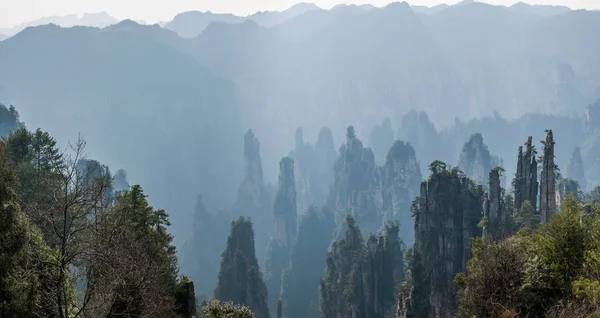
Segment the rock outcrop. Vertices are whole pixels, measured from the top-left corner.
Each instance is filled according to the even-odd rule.
[[[566,176],[569,178],[578,182],[581,189],[584,190],[586,189],[587,183],[585,175],[584,168],[583,160],[580,148],[576,147],[571,156],[567,167]]]
[[[540,201],[540,207],[541,223],[546,224],[557,212],[557,200],[556,196],[557,192],[556,181],[556,171],[557,167],[554,162],[554,147],[555,143],[553,137],[552,130],[548,130],[546,140],[542,142],[544,153],[543,157],[540,193],[541,198]]]
[[[278,190],[275,199],[273,211],[275,228],[274,233],[270,240],[267,254],[267,258],[265,270],[268,289],[269,291],[269,308],[274,316],[275,315],[280,294],[282,272],[289,262],[290,251],[296,239],[297,229],[296,192],[295,188],[294,167],[294,162],[291,158],[287,157],[281,160]]]
[[[415,202],[413,206],[415,218],[415,237],[414,258],[412,268],[412,283],[414,287],[406,317],[453,317],[457,308],[453,281],[456,274],[463,271],[471,253],[471,245],[470,238],[481,236],[481,229],[477,226],[481,218],[481,209],[483,201],[483,186],[477,186],[457,169],[448,170],[445,163],[437,161],[430,165],[431,174],[428,180],[421,184],[421,195]]]
[[[334,217],[330,209],[325,207],[319,211],[312,205],[301,218],[297,238],[290,255],[290,261],[282,276],[281,292],[282,310],[283,316],[287,318],[317,318],[319,314],[319,284],[323,271],[323,266],[326,262],[326,254],[332,238],[332,233],[335,227]]]
[[[321,296],[320,311],[322,318],[343,318],[347,317],[364,318],[390,318],[395,316],[396,286],[403,277],[403,255],[398,234],[398,226],[388,222],[379,236],[371,235],[365,245],[359,229],[352,217],[347,216],[347,228],[344,239],[333,243],[331,250],[328,255],[326,273],[321,280],[320,289]]]
[[[461,152],[458,167],[461,170],[472,180],[481,185],[487,184],[488,180],[488,173],[493,167],[502,165],[501,160],[497,157],[491,155],[486,144],[484,142],[482,135],[478,133],[474,133],[464,145]]]
[[[181,251],[181,269],[195,282],[196,292],[199,296],[209,297],[217,283],[217,277],[219,270],[219,257],[225,246],[227,228],[227,224],[222,218],[207,211],[202,199],[202,195],[198,195],[194,212],[191,236],[184,242]]]
[[[539,186],[537,176],[537,171],[538,163],[536,158],[537,152],[534,145],[532,145],[532,137],[530,136],[524,146],[520,146],[518,152],[517,172],[513,181],[514,199],[515,209],[520,210],[524,201],[529,201],[535,210],[537,206],[537,194]]]
[[[489,174],[489,192],[485,195],[483,207],[485,222],[483,230],[483,237],[494,241],[498,241],[510,235],[506,226],[506,209],[503,197],[503,190],[500,185],[500,176],[501,168],[494,168]]]
[[[273,228],[273,219],[271,211],[271,200],[263,179],[263,172],[260,154],[260,143],[251,130],[248,130],[244,137],[244,153],[245,173],[244,178],[240,186],[237,199],[233,206],[227,212],[225,217],[231,220],[241,216],[249,217],[254,225],[254,229],[256,241],[256,256],[263,265],[265,261],[269,238]]]
[[[375,125],[372,130],[369,136],[369,146],[373,151],[375,158],[375,162],[380,165],[383,165],[385,162],[387,153],[390,148],[393,144],[395,139],[395,134],[390,120],[387,116],[380,125]]]
[[[360,224],[364,233],[377,233],[387,220],[400,221],[403,228],[402,237],[412,242],[412,232],[409,227],[412,223],[410,216],[410,205],[416,196],[421,178],[419,164],[416,158],[414,149],[408,144],[397,140],[388,152],[385,165],[381,167],[375,165],[373,153],[369,148],[364,148],[362,142],[356,138],[353,127],[349,127],[347,131],[347,141],[340,149],[339,155],[335,165],[335,181],[329,197],[329,205],[333,207],[340,227],[337,237],[341,237],[345,224],[343,220],[348,213]]]
[[[246,306],[250,308],[257,318],[269,318],[270,316],[267,304],[267,289],[265,284],[255,255],[254,234],[251,221],[242,217],[238,220],[231,223],[231,231],[227,240],[227,244],[222,256],[220,271],[218,277],[218,282],[214,292],[214,298],[224,302],[232,301],[233,303]]]
[[[390,220],[399,221],[401,228],[400,237],[403,242],[409,246],[413,244],[414,240],[414,223],[410,213],[411,205],[414,200],[419,194],[419,186],[422,180],[419,163],[414,150],[411,145],[402,141],[396,141],[387,153],[385,165],[377,169],[378,207],[382,212],[380,224],[385,220]]]
[[[333,180],[333,167],[336,157],[332,135],[330,130],[326,128],[321,129],[317,142],[313,148],[311,144],[304,142],[302,128],[296,129],[296,137],[295,148],[289,155],[295,160],[295,170],[298,211],[303,214],[310,205],[322,206],[326,201],[328,192]]]

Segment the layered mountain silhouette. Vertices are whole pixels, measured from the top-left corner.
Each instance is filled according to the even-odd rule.
[[[206,194],[205,204],[212,209],[228,205],[233,200],[243,169],[243,136],[232,83],[213,75],[195,60],[162,43],[151,34],[172,33],[157,26],[141,26],[132,21],[126,21],[104,29],[85,27],[62,28],[55,25],[31,27],[0,43],[0,93],[4,93],[4,102],[17,105],[26,125],[32,128],[41,127],[50,132],[65,148],[67,141],[74,141],[80,132],[89,144],[88,154],[115,169],[124,168],[133,184],[144,184],[153,205],[170,211],[175,233],[183,231],[191,221],[191,208],[198,193]]]
[[[186,13],[164,26],[144,26],[128,20],[106,28],[42,26],[29,28],[0,43],[0,102],[17,105],[28,126],[42,126],[62,141],[74,139],[79,131],[91,142],[93,153],[108,154],[118,151],[125,154],[99,159],[116,168],[125,168],[133,182],[145,184],[155,206],[168,209],[175,220],[185,223],[197,194],[202,192],[208,210],[214,211],[232,201],[242,175],[242,135],[250,127],[261,141],[266,180],[276,180],[279,159],[289,153],[296,127],[303,127],[306,140],[314,140],[321,127],[330,127],[339,143],[348,124],[365,133],[387,116],[395,123],[410,109],[425,111],[438,128],[453,124],[456,117],[466,119],[497,114],[510,119],[532,112],[569,115],[583,113],[585,106],[600,98],[600,43],[596,38],[600,31],[600,12],[521,4],[505,7],[465,1],[458,5],[429,8],[411,7],[405,3],[394,3],[384,7],[342,5],[326,11],[306,4],[278,13],[263,13],[241,18],[227,15],[233,21],[221,21],[213,14]]]
[[[105,12],[101,12],[97,13],[85,13],[80,17],[75,14],[71,14],[63,16],[54,16],[44,17],[15,26],[11,28],[0,28],[0,34],[4,34],[7,36],[13,35],[31,26],[39,26],[49,24],[55,24],[64,27],[81,26],[100,27],[100,28],[115,24],[119,22],[119,20],[111,16]]]

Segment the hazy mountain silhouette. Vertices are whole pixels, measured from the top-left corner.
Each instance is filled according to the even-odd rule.
[[[241,23],[247,20],[251,20],[265,27],[270,27],[279,24],[304,13],[315,10],[320,10],[320,8],[314,4],[310,3],[299,3],[283,11],[268,11],[258,12],[248,16],[238,16],[231,14],[221,14],[209,12],[190,11],[179,14],[171,21],[164,24],[164,28],[174,31],[183,37],[188,38],[195,37],[205,30],[208,25],[213,22],[219,22],[231,24]]]
[[[171,33],[156,26],[140,26],[131,21],[125,21],[117,25],[103,29],[84,27],[63,28],[53,25],[28,28],[17,35],[0,43],[0,87],[5,87],[6,103],[16,105],[29,128],[44,127],[63,144],[76,139],[79,132],[88,141],[90,155],[114,169],[122,168],[126,170],[132,184],[143,184],[154,206],[169,210],[174,226],[174,232],[187,230],[194,201],[198,193],[206,194],[205,204],[215,210],[231,203],[243,173],[243,136],[234,96],[234,86],[228,81],[214,76],[193,59],[160,42],[160,34]]]
[[[37,26],[49,24],[55,24],[63,27],[82,26],[100,27],[100,28],[108,26],[119,22],[119,20],[111,16],[105,12],[101,12],[97,13],[84,13],[80,18],[77,14],[72,14],[64,16],[54,16],[44,17],[9,28],[0,28],[0,34],[13,35],[31,26]]]

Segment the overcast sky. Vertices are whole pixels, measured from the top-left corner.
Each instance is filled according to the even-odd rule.
[[[45,16],[72,14],[70,13],[98,12],[105,11],[116,18],[123,19],[128,18],[136,20],[144,20],[150,23],[171,20],[176,13],[193,10],[220,12],[229,12],[241,15],[246,15],[257,11],[270,10],[282,10],[298,2],[293,0],[0,0],[0,27],[9,27]],[[530,0],[525,2],[532,4],[566,5],[574,9],[584,8],[589,9],[600,9],[600,0]],[[312,1],[323,8],[329,8],[340,3],[353,3],[357,4],[370,3],[379,7],[393,1],[384,0],[316,0]],[[450,4],[460,2],[455,0],[409,0],[410,5],[425,5],[429,6],[444,2]],[[484,0],[480,2],[509,5],[519,1],[511,0]]]

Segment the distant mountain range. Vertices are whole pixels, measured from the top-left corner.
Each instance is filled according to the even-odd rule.
[[[56,16],[44,17],[9,28],[0,28],[0,34],[3,34],[7,36],[11,36],[20,32],[26,28],[32,26],[37,26],[49,24],[55,24],[63,27],[82,26],[98,27],[102,28],[119,22],[119,20],[111,16],[105,12],[98,13],[84,13],[80,18],[77,14],[72,14],[64,16]]]
[[[154,204],[171,212],[180,221],[174,224],[184,229],[198,192],[213,202],[205,202],[212,212],[234,199],[243,169],[242,131],[251,127],[260,140],[266,180],[277,180],[278,162],[293,146],[295,127],[303,126],[306,140],[314,140],[321,126],[331,127],[337,142],[343,141],[347,125],[354,125],[359,136],[364,136],[386,116],[397,124],[409,109],[426,111],[439,128],[454,124],[456,118],[465,119],[497,114],[510,119],[529,113],[580,115],[587,105],[600,98],[600,12],[520,4],[508,7],[466,2],[459,5],[426,9],[396,2],[383,8],[345,5],[326,10],[303,4],[279,13],[263,13],[239,20],[233,15],[199,14],[213,20],[190,18],[188,25],[180,16],[164,27],[143,25],[127,20],[103,29],[84,27],[63,28],[53,25],[26,28],[17,35],[0,42],[0,103],[15,104],[30,128],[45,128],[61,141],[72,140],[80,131],[88,140],[94,154],[114,154],[98,159],[116,168],[125,168],[134,182],[146,185]],[[192,38],[181,37],[169,28],[182,32]]]
[[[179,14],[171,21],[164,24],[164,28],[174,31],[183,37],[190,38],[198,35],[211,23],[216,22],[220,22],[232,24],[241,23],[247,20],[251,20],[264,27],[270,27],[281,23],[307,12],[315,10],[321,10],[317,5],[309,3],[299,3],[284,11],[270,11],[258,12],[248,16],[238,16],[231,14],[220,14],[209,12],[190,11]]]

